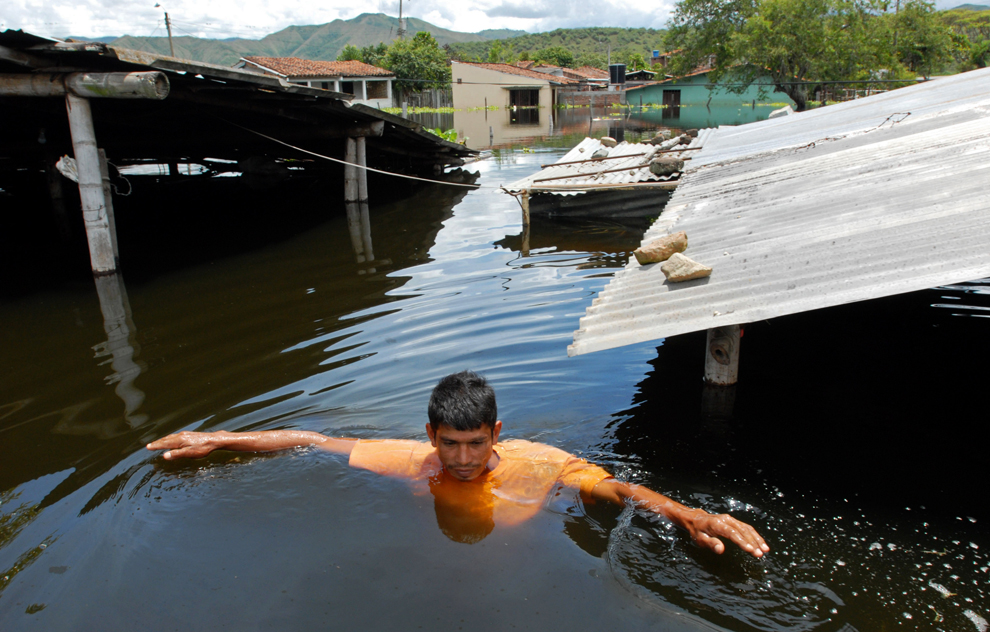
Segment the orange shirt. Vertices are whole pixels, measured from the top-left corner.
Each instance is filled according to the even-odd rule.
[[[500,462],[496,468],[469,482],[458,481],[444,472],[435,450],[430,443],[407,440],[359,440],[350,454],[350,465],[383,475],[408,479],[422,489],[424,482],[434,496],[438,522],[447,535],[459,541],[476,541],[492,530],[490,524],[516,525],[535,516],[544,505],[551,491],[560,486],[575,488],[587,496],[597,484],[611,476],[604,470],[557,448],[523,440],[510,440],[493,446]]]

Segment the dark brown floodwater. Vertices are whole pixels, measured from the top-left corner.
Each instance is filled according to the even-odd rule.
[[[125,289],[127,314],[103,313],[95,284],[84,274],[45,270],[43,280],[12,283],[0,302],[0,630],[266,629],[297,630],[523,629],[986,630],[988,577],[986,414],[990,286],[978,282],[749,325],[743,342],[742,378],[731,414],[705,412],[700,381],[703,334],[568,359],[565,350],[584,310],[641,237],[644,226],[536,222],[524,257],[518,205],[493,188],[467,193],[431,186],[400,202],[372,205],[370,216],[376,262],[356,263],[343,213],[278,204],[236,210],[245,220],[214,230],[215,249],[174,232],[155,240],[157,216],[138,205],[119,210],[125,279],[100,289],[105,296]],[[182,429],[302,429],[370,438],[422,438],[428,394],[439,377],[465,367],[485,373],[496,386],[506,436],[547,442],[601,463],[623,478],[647,484],[690,504],[731,511],[765,533],[773,552],[759,561],[732,550],[721,558],[697,549],[663,521],[630,511],[560,500],[522,527],[497,529],[474,546],[451,541],[438,529],[431,497],[414,496],[403,483],[352,470],[339,458],[305,450],[265,456],[217,454],[204,461],[167,464],[142,448],[151,439]],[[506,149],[475,167],[484,186],[510,182],[563,153],[538,147],[534,154]],[[309,219],[288,232],[273,228],[302,212]],[[233,212],[190,201],[187,213]]]

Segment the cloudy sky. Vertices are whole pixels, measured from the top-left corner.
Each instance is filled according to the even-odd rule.
[[[71,35],[89,37],[119,35],[161,36],[165,34],[164,11],[168,11],[173,25],[173,34],[216,38],[241,37],[257,39],[291,25],[323,24],[338,18],[349,19],[363,13],[383,13],[398,16],[398,0],[68,0],[0,0],[0,30],[21,29],[40,35],[62,37]],[[491,28],[508,28],[537,32],[569,27],[602,26],[663,28],[676,0],[651,0],[641,3],[602,0],[403,0],[403,13],[455,31],[474,32]],[[937,0],[938,9],[956,6],[967,0]]]
[[[0,30],[19,29],[46,36],[164,35],[164,12],[168,10],[174,34],[218,38],[235,37],[258,38],[291,25],[323,24],[338,18],[349,19],[363,13],[383,13],[398,16],[398,0],[89,0],[0,0]],[[613,0],[457,0],[403,0],[403,13],[455,31],[474,32],[491,28],[509,28],[536,32],[578,26],[663,27],[675,0],[650,0],[644,3],[621,2]]]

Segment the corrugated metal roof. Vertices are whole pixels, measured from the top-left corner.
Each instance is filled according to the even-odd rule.
[[[590,190],[611,188],[616,185],[653,182],[658,183],[669,183],[672,189],[680,174],[658,176],[650,172],[648,164],[652,158],[663,155],[687,159],[698,151],[665,153],[670,151],[699,147],[703,136],[699,135],[689,144],[679,144],[664,150],[662,145],[623,142],[610,149],[601,144],[601,139],[586,138],[555,163],[532,175],[505,186],[509,192],[519,192],[526,190],[533,192],[549,192],[562,195],[573,195]],[[594,153],[603,148],[610,152],[604,160],[589,161]]]
[[[633,257],[588,309],[567,353],[574,355],[726,325],[743,323],[990,276],[990,68],[821,109],[734,128],[721,128],[710,134],[663,213],[643,238],[645,243],[670,232],[686,230],[690,246],[684,254],[715,269],[710,277],[678,284],[667,284],[658,264],[640,266]]]

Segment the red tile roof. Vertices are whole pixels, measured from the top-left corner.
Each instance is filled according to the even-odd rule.
[[[299,77],[366,77],[379,76],[383,77],[394,76],[391,71],[358,61],[319,61],[309,60],[293,57],[264,57],[250,56],[242,59],[290,78]]]
[[[568,76],[572,78],[584,79],[609,80],[609,72],[600,69],[588,66],[583,66],[577,69],[565,68],[563,69],[565,76]]]
[[[577,83],[577,80],[571,79],[519,68],[518,66],[498,63],[485,63],[455,62],[464,65],[478,67],[507,74],[545,80],[555,83],[562,84],[570,84]]]

